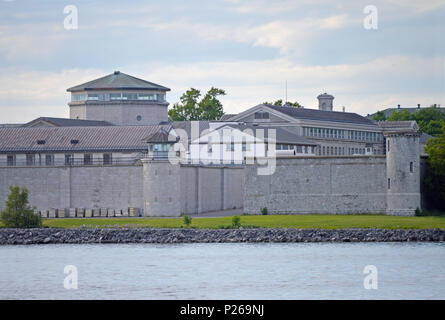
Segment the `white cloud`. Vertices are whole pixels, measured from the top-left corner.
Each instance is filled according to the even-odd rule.
[[[161,65],[157,64],[124,66],[120,71],[170,87],[172,91],[168,93],[168,100],[172,103],[178,101],[180,95],[192,86],[205,91],[211,86],[220,87],[228,92],[222,99],[226,113],[238,113],[261,102],[284,98],[285,89],[284,84],[288,80],[288,96],[290,101],[298,101],[307,107],[314,108],[317,104],[316,96],[324,91],[334,95],[336,109],[340,111],[342,106],[346,106],[347,111],[363,114],[372,113],[384,106],[394,106],[398,104],[413,106],[419,103],[426,105],[434,103],[445,104],[445,93],[443,89],[443,60],[418,58],[403,56],[390,56],[358,64],[347,64],[323,66],[307,66],[294,64],[286,58],[256,61],[208,62]],[[2,116],[0,123],[9,122],[25,122],[40,116],[68,116],[67,104],[69,97],[66,88],[109,74],[110,70],[87,70],[75,69],[58,72],[33,72],[4,69],[0,81],[0,108]]]

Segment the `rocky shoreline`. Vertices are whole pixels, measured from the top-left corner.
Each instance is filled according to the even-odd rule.
[[[267,229],[263,228],[253,229],[182,229],[124,228],[88,228],[68,229],[42,228],[40,229],[0,229],[0,245],[49,244],[127,243],[222,243],[245,242],[257,243],[266,242],[410,242],[414,241],[429,242],[445,241],[445,229],[399,229],[395,230],[383,229],[343,229],[331,230],[309,229]]]

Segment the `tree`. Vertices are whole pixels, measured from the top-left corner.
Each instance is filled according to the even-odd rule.
[[[441,133],[438,137],[428,140],[425,149],[428,155],[428,169],[425,175],[424,184],[425,194],[432,209],[445,210],[445,123],[441,129]]]
[[[382,111],[378,111],[372,118],[373,120],[378,121],[385,121],[386,119],[385,113]]]
[[[413,115],[412,120],[416,120],[419,126],[420,131],[436,136],[441,134],[441,129],[445,122],[445,113],[436,108],[434,104],[428,108],[421,109],[421,110]]]
[[[30,206],[28,202],[28,189],[24,186],[21,190],[19,186],[10,186],[10,193],[6,202],[6,206],[5,210],[1,214],[1,219],[6,228],[26,228],[41,227],[42,223],[40,215],[34,214],[34,210]]]
[[[193,88],[186,91],[180,98],[180,102],[174,104],[172,108],[167,113],[172,121],[182,121],[205,120],[217,120],[221,118],[224,113],[222,105],[217,96],[226,95],[225,91],[221,89],[212,87],[204,96],[200,101],[198,101],[201,96],[200,90]]]
[[[393,112],[388,120],[391,121],[404,121],[413,120],[412,115],[409,111],[405,110],[397,110]]]
[[[294,107],[301,108],[302,106],[297,101],[293,102],[289,102],[289,101],[283,104],[283,100],[281,99],[279,99],[272,103],[268,102],[264,102],[263,104],[265,104],[277,106],[283,106]]]

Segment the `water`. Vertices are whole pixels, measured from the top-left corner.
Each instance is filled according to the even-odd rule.
[[[130,244],[56,245],[0,246],[0,299],[445,299],[445,243],[282,243],[276,244],[182,244],[176,245]],[[363,270],[366,265],[376,265],[378,272],[378,290],[365,289],[363,283],[365,276]],[[65,265],[75,265],[78,272],[78,290],[64,289]]]

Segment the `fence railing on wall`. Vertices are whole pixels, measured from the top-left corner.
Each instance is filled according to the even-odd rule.
[[[54,159],[51,161],[45,161],[47,160],[42,158],[40,162],[37,158],[33,161],[28,160],[16,159],[14,161],[4,160],[0,160],[0,167],[34,167],[57,166],[86,166],[109,165],[116,165],[135,164],[141,159],[132,157],[128,158],[118,157],[120,158],[106,159],[108,160],[98,159],[72,159],[68,160],[64,159]]]

